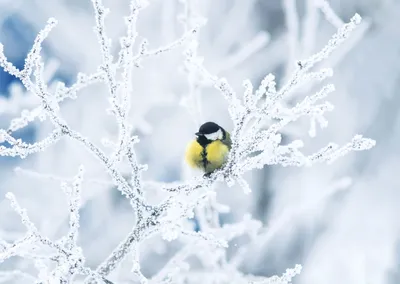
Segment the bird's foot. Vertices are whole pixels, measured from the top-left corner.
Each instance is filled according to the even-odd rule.
[[[209,172],[202,175],[204,176],[202,177],[206,178],[210,178],[210,177],[213,172]]]

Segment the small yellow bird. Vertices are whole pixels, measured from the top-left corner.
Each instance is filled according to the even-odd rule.
[[[230,134],[217,124],[213,122],[207,122],[200,126],[199,131],[194,134],[198,137],[187,145],[185,159],[189,166],[193,168],[201,169],[205,174],[207,176],[217,169],[221,168],[225,163],[228,157],[232,142],[231,141]]]

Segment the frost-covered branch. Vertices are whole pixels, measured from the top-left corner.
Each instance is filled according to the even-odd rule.
[[[0,143],[6,142],[12,147],[0,146],[0,156],[9,156],[14,157],[18,156],[24,158],[31,154],[43,151],[48,147],[60,140],[63,135],[62,131],[59,129],[55,129],[50,136],[46,138],[39,142],[33,144],[29,144],[24,142],[20,139],[16,139],[10,135],[4,130],[0,130]]]
[[[35,63],[40,55],[41,47],[42,49],[42,44],[45,39],[53,28],[56,26],[57,22],[54,18],[50,18],[47,23],[44,29],[39,32],[34,42],[33,46],[31,50],[28,54],[26,58],[25,63],[23,70],[19,70],[8,61],[4,54],[3,46],[4,45],[0,44],[0,65],[5,71],[14,76],[20,79],[25,85],[29,85],[31,83],[29,78],[32,72]]]
[[[24,151],[19,151],[18,145],[8,148],[2,146],[1,150],[6,154],[17,156],[25,157],[29,154],[36,152],[43,149],[43,145],[47,145],[56,141],[52,138],[58,138],[61,134],[69,137],[81,143],[93,154],[100,160],[109,172],[121,192],[131,200],[132,204],[137,202],[143,204],[143,198],[135,193],[119,171],[115,167],[110,159],[97,147],[85,137],[70,128],[67,124],[60,116],[58,112],[58,104],[48,92],[46,87],[43,82],[42,73],[42,65],[40,62],[40,57],[38,53],[35,57],[33,56],[27,58],[27,60],[35,60],[35,62],[27,64],[27,66],[35,65],[35,76],[36,80],[34,84],[29,78],[22,80],[25,87],[29,90],[33,91],[42,101],[42,105],[46,115],[48,116],[56,128],[52,137],[43,141],[41,144],[36,143],[32,145],[22,145]],[[2,61],[4,65],[13,70],[12,64],[8,62],[6,58],[2,56]],[[3,132],[2,136],[9,141],[13,142],[12,136],[7,135]],[[31,54],[36,54],[38,51],[32,51]],[[34,45],[34,50],[41,49],[35,46]]]
[[[92,84],[103,81],[103,72],[99,72],[91,75],[86,75],[80,72],[77,77],[77,82],[70,87],[66,87],[64,83],[60,82],[57,85],[56,90],[54,95],[57,103],[61,103],[68,98],[75,99],[79,91]],[[31,122],[38,118],[41,120],[47,119],[42,105],[30,110],[23,110],[20,117],[12,119],[8,128],[7,132],[10,134],[22,128],[27,126],[29,122]]]
[[[102,281],[107,283],[107,281],[91,270],[84,266],[85,259],[81,249],[77,244],[79,225],[80,192],[83,179],[84,168],[81,166],[78,174],[74,177],[71,185],[64,183],[61,185],[67,198],[70,212],[70,217],[68,234],[57,241],[53,241],[42,235],[28,216],[26,209],[22,208],[13,194],[9,192],[6,196],[9,199],[12,209],[20,216],[22,224],[26,227],[27,231],[23,238],[11,244],[2,241],[0,252],[0,263],[13,256],[20,256],[32,259],[39,271],[39,283],[52,283],[55,281],[58,283],[69,283],[77,274],[88,275]],[[4,272],[3,278],[19,275],[26,277],[32,278],[34,277],[18,271]],[[55,253],[48,254],[48,252],[43,254],[37,253],[43,249],[47,247]],[[54,268],[45,262],[48,260],[56,264]]]
[[[128,34],[124,41],[121,53],[128,63],[124,62],[123,81],[123,93],[121,101],[117,95],[118,87],[116,77],[116,67],[113,63],[113,57],[110,51],[111,45],[111,41],[106,34],[104,22],[109,10],[104,7],[101,0],[92,0],[95,14],[96,22],[95,30],[100,44],[103,64],[99,69],[105,73],[106,81],[109,89],[110,97],[111,111],[114,115],[116,119],[118,127],[118,146],[112,156],[111,160],[114,164],[114,159],[118,159],[125,147],[130,134],[130,127],[128,124],[127,117],[129,110],[129,105],[130,87],[128,74],[131,74],[132,69],[131,60],[132,45],[134,44],[135,36],[134,27],[137,17],[137,11],[139,7],[135,6],[132,0],[131,9],[131,14],[128,18]]]

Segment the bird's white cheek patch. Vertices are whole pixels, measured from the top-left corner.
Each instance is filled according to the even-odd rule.
[[[214,140],[221,139],[223,138],[223,134],[221,130],[217,130],[219,131],[209,134],[205,134],[204,136],[209,140]]]

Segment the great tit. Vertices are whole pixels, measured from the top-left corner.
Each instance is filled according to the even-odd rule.
[[[225,163],[228,157],[232,142],[231,141],[230,134],[217,124],[213,122],[207,122],[201,125],[197,133],[195,132],[196,138],[188,144],[186,151],[185,159],[189,166],[203,171],[206,177],[214,171],[222,167]]]

